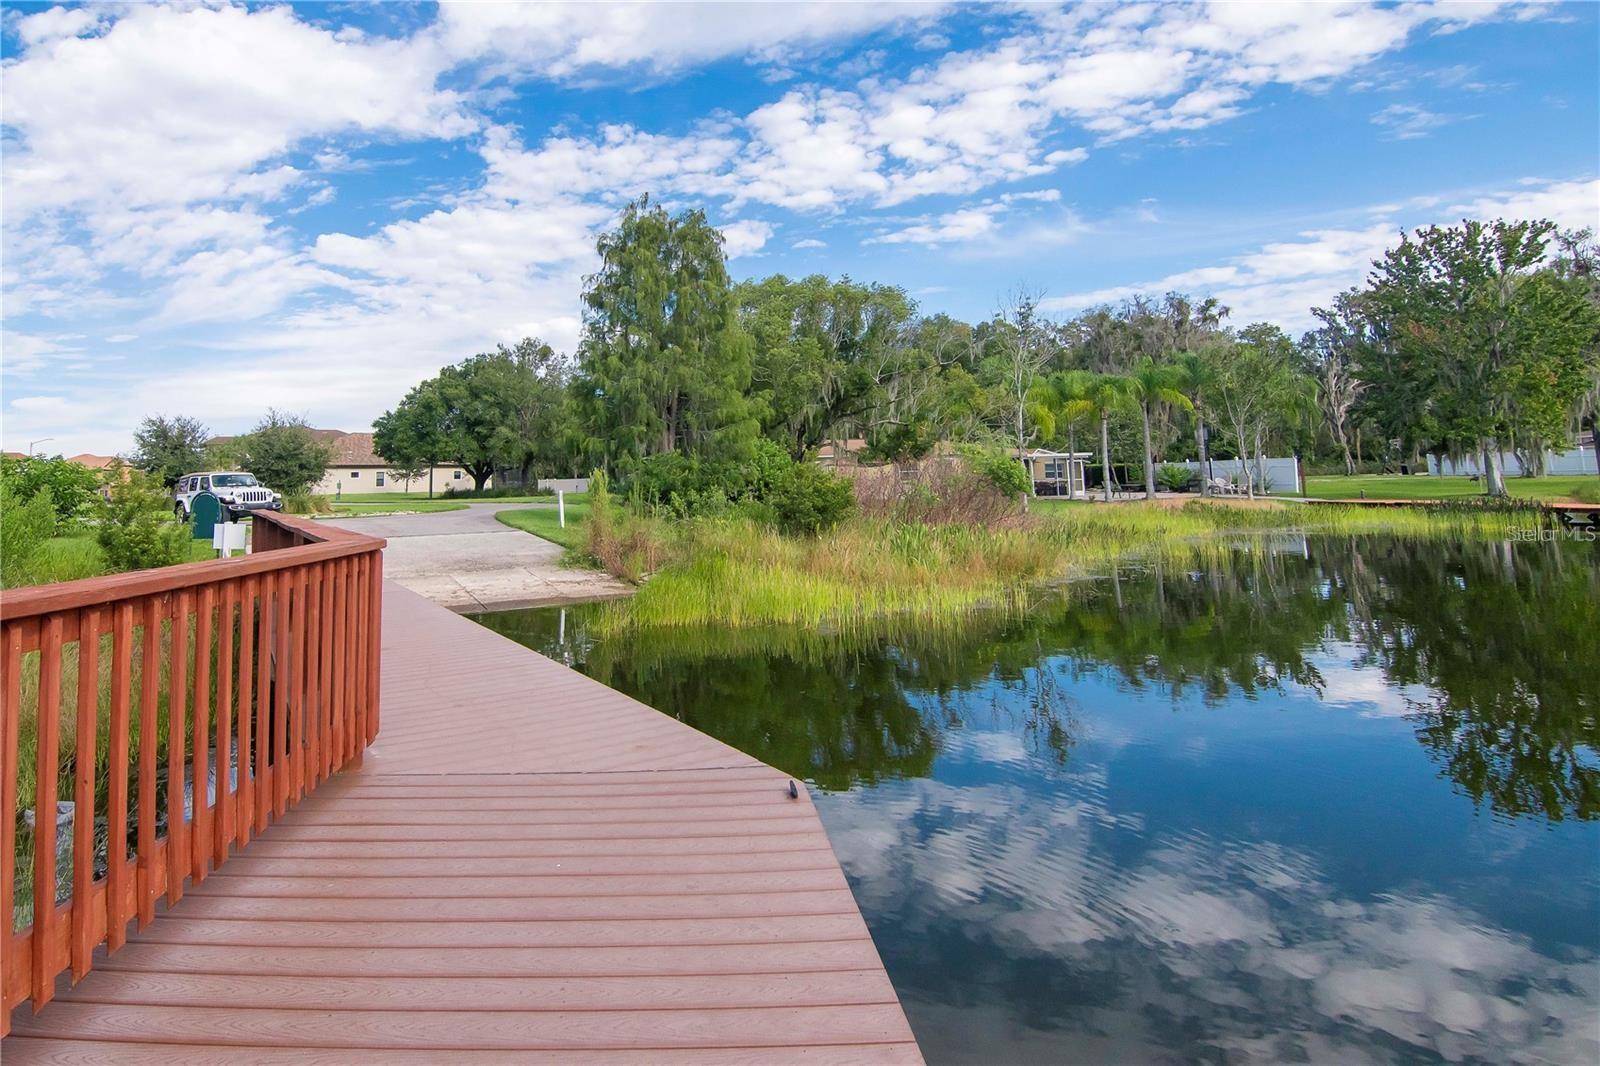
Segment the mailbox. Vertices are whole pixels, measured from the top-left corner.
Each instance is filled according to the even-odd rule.
[[[220,515],[220,505],[216,496],[209,492],[202,492],[193,497],[189,505],[192,539],[201,540],[211,540]]]

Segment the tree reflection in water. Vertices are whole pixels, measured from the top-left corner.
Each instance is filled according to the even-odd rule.
[[[593,611],[626,611],[626,605],[482,615],[479,621],[797,776],[832,790],[928,773],[944,742],[978,718],[1009,721],[1035,755],[1065,767],[1078,730],[1071,682],[1108,671],[1130,687],[1164,686],[1176,701],[1194,692],[1210,703],[1298,686],[1320,694],[1328,653],[1354,647],[1359,665],[1380,667],[1392,687],[1426,693],[1409,707],[1418,738],[1465,795],[1503,815],[1595,819],[1600,812],[1600,558],[1589,545],[1395,539],[1384,537],[1258,538],[1125,566],[1108,576],[1044,598],[1024,615],[978,614],[942,624],[896,622],[835,634],[793,629],[630,629],[624,639],[593,640],[584,623]]]

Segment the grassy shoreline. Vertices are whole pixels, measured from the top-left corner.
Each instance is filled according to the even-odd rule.
[[[1300,532],[1348,534],[1387,533],[1427,537],[1504,536],[1539,519],[1517,511],[1392,509],[1264,503],[1249,506],[1197,501],[1186,504],[1036,507],[1032,515],[1001,526],[921,525],[857,517],[817,540],[786,537],[753,522],[732,517],[674,523],[617,517],[658,541],[662,563],[631,598],[606,611],[599,627],[616,631],[637,627],[792,625],[848,628],[894,616],[931,619],[984,607],[1025,606],[1039,588],[1085,575],[1131,553],[1157,551],[1179,556],[1224,536]],[[585,531],[571,516],[562,541],[576,554],[585,554]],[[540,534],[531,521],[503,521]]]

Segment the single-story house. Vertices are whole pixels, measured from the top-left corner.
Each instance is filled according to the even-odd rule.
[[[96,472],[106,472],[119,460],[114,456],[104,456],[91,453],[80,453],[69,458],[68,461]]]
[[[1089,452],[1060,452],[1041,448],[1021,451],[1013,447],[1009,452],[1027,467],[1037,495],[1085,495],[1087,466],[1093,455]]]
[[[842,442],[842,447],[836,448],[834,441],[825,443],[817,450],[816,461],[819,465],[830,467],[840,465],[841,460],[858,461],[860,453],[864,452],[867,446],[866,440],[862,438],[851,438]]]
[[[397,472],[375,453],[372,433],[317,430],[317,434],[332,450],[330,464],[322,479],[312,490],[314,494],[333,496],[345,494],[424,492],[430,489],[430,472],[424,469],[419,476],[407,477]],[[441,464],[431,470],[431,489],[437,494],[453,487],[456,491],[471,490],[474,486],[471,476],[460,466]],[[495,484],[491,476],[485,487]]]

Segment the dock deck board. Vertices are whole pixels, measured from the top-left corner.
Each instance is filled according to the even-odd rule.
[[[39,1013],[20,1007],[0,1054],[8,1064],[38,1062],[385,1062],[917,1062],[921,1055],[808,794],[790,798],[787,776],[720,742],[389,583],[384,590],[381,732],[360,766],[338,775],[155,920]]]

